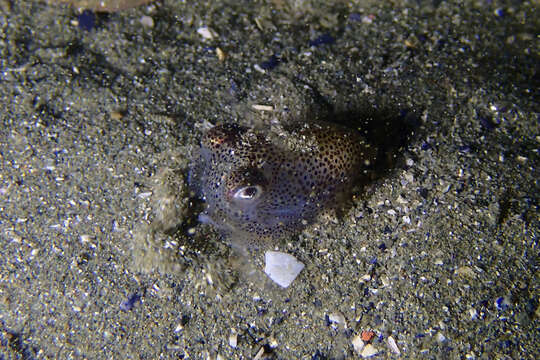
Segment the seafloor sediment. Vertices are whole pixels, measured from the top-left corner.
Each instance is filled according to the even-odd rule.
[[[303,359],[395,358],[540,359],[539,341],[538,216],[539,82],[538,2],[462,1],[350,1],[328,5],[318,1],[213,2],[163,1],[120,12],[100,14],[37,2],[0,0],[0,122],[0,359],[82,358]],[[306,266],[288,289],[280,289],[264,276],[261,253],[239,256],[212,227],[197,223],[197,214],[205,207],[188,186],[189,168],[203,129],[221,122],[235,122],[260,129],[276,130],[285,124],[322,118],[344,122],[370,134],[382,150],[376,176],[336,213],[324,213],[300,234],[268,246],[293,255]]]

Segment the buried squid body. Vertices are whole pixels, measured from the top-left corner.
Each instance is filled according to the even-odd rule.
[[[308,123],[283,136],[267,136],[261,132],[234,124],[226,124],[213,127],[203,135],[199,157],[197,161],[195,175],[208,208],[200,215],[200,221],[210,223],[224,231],[248,239],[249,245],[260,244],[268,239],[276,239],[295,233],[314,220],[318,212],[325,207],[334,206],[337,200],[350,189],[354,181],[366,173],[367,168],[374,162],[376,151],[357,131],[328,123]]]

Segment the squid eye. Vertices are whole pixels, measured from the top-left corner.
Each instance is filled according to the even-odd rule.
[[[261,186],[246,186],[240,188],[234,192],[233,197],[234,199],[251,201],[256,199],[262,194],[263,190]]]

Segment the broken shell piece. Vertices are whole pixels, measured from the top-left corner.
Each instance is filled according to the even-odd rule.
[[[362,340],[360,336],[361,335],[357,335],[351,340],[354,350],[357,352],[355,353],[361,354],[365,344]]]
[[[216,54],[218,58],[218,60],[222,62],[223,61],[225,60],[227,55],[226,54],[221,48],[217,47],[216,50]]]
[[[217,33],[212,29],[209,27],[201,27],[197,29],[197,33],[207,40],[211,40],[217,37]]]
[[[265,354],[265,350],[264,346],[260,348],[259,351],[258,351],[253,359],[254,360],[259,360],[263,359]]]
[[[401,353],[398,347],[396,342],[392,336],[389,336],[387,340],[389,348],[395,353],[395,354],[400,355]]]
[[[347,328],[347,324],[344,315],[338,312],[336,312],[329,315],[329,321],[334,324],[341,326],[344,328]]]
[[[378,353],[378,349],[376,348],[371,344],[367,344],[363,349],[361,353],[361,356],[364,358],[369,358],[377,354]]]
[[[304,264],[300,262],[293,256],[286,253],[275,251],[267,251],[265,254],[265,272],[270,278],[272,280],[283,288],[287,288],[298,275],[304,267]]]
[[[252,107],[254,110],[263,111],[274,111],[274,107],[272,105],[254,104],[253,103]]]

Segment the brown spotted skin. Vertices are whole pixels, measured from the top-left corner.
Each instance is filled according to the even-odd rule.
[[[205,133],[201,142],[200,162],[201,172],[199,178],[201,189],[208,208],[200,218],[230,232],[240,232],[258,240],[275,239],[299,231],[307,224],[313,221],[319,211],[325,207],[334,205],[339,196],[349,189],[353,181],[364,174],[368,166],[374,162],[376,152],[358,132],[329,123],[317,123],[304,125],[288,135],[294,137],[291,145],[273,142],[263,134],[235,124],[227,124],[216,126]]]

